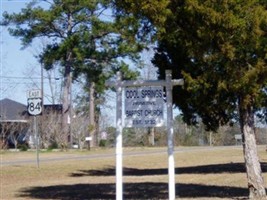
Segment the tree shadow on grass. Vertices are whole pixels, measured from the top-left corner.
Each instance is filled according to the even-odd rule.
[[[59,185],[43,187],[38,187],[26,188],[20,191],[18,197],[23,198],[48,199],[76,200],[99,199],[115,199],[116,196],[115,191],[115,184],[76,184],[74,185]],[[247,189],[235,187],[219,186],[213,186],[198,184],[176,184],[176,198],[182,197],[191,198],[199,197],[204,198],[210,198],[214,197],[221,198],[244,198],[248,196],[248,192]],[[141,183],[124,183],[124,194],[123,192],[124,199],[168,199],[168,183],[143,182]]]
[[[58,185],[53,186],[25,188],[21,190],[18,196],[24,198],[47,199],[77,200],[96,199],[116,199],[116,192],[115,184],[105,183],[107,184],[97,183],[92,183],[90,184]],[[216,198],[246,199],[248,196],[248,189],[246,188],[222,186],[198,184],[192,184],[176,184],[176,197],[187,198]],[[160,182],[143,182],[139,183],[123,183],[124,191],[124,199],[168,199],[168,184]],[[211,174],[230,173],[228,174],[237,173],[245,173],[245,168],[244,163],[228,163],[226,164],[218,164],[198,166],[182,167],[176,168],[176,174]],[[162,175],[168,175],[168,170],[164,168],[153,169],[124,168],[124,176],[143,176]],[[115,176],[115,166],[111,166],[101,170],[83,170],[70,174],[71,177],[94,176]],[[261,163],[262,169],[263,172],[267,172],[267,163]]]
[[[199,166],[181,167],[175,169],[175,173],[178,174],[212,174],[231,173],[229,174],[236,173],[246,173],[245,167],[244,163],[228,163],[224,164],[203,165]],[[168,174],[168,169],[164,168],[154,169],[144,169],[130,168],[124,167],[123,170],[123,174],[126,176],[141,176],[160,175],[164,175]],[[115,174],[115,168],[112,166],[101,170],[81,170],[77,172],[70,174],[71,177],[92,176],[114,176]],[[267,172],[267,163],[261,163],[262,170],[263,172]]]

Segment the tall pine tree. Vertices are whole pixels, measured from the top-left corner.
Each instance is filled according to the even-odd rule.
[[[12,36],[20,38],[24,48],[31,44],[37,38],[46,37],[50,42],[39,55],[39,59],[43,66],[48,70],[52,68],[56,65],[62,66],[62,72],[64,77],[63,90],[63,95],[62,128],[66,137],[66,145],[67,145],[69,134],[68,118],[70,117],[71,95],[71,82],[82,74],[86,75],[88,81],[96,83],[97,92],[103,92],[105,80],[112,76],[113,72],[117,70],[125,69],[125,73],[130,72],[128,68],[119,58],[128,57],[134,60],[137,58],[136,53],[140,51],[143,47],[140,43],[136,42],[137,38],[135,34],[139,25],[137,20],[130,16],[126,17],[114,18],[112,10],[112,4],[110,0],[98,0],[94,1],[82,0],[33,0],[18,13],[9,13],[5,12],[1,24],[9,27],[9,32]],[[126,28],[127,22],[131,22],[130,28]]]

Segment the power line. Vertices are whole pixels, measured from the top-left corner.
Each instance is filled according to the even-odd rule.
[[[2,84],[8,84],[6,85],[13,84],[29,84],[27,85],[32,84],[40,84],[36,82],[27,82],[13,81],[8,82],[6,81],[1,81]],[[44,82],[44,84],[49,84],[49,82]]]
[[[0,76],[0,78],[9,79],[41,79],[41,77],[37,78],[39,77],[22,77],[8,76]]]
[[[42,78],[40,77],[25,77],[11,76],[0,76],[0,78],[7,79],[27,79],[31,80],[32,79],[36,79],[40,80]],[[60,80],[60,78],[58,77],[53,77],[55,78],[50,78],[56,80]],[[48,77],[44,77],[44,79],[49,79]]]

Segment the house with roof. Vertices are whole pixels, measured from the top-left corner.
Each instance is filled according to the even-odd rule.
[[[25,121],[28,117],[27,106],[18,102],[12,100],[7,98],[0,100],[0,122],[7,121],[9,122],[14,121]]]
[[[31,129],[33,121],[31,116],[28,114],[28,110],[26,105],[20,103],[7,98],[0,100],[0,148],[16,148],[18,144],[29,144],[32,148],[34,145],[34,136],[32,133]],[[56,127],[60,127],[62,108],[62,104],[55,104],[51,105],[43,105],[42,120],[41,126],[39,127],[41,132],[45,131],[47,133]],[[56,126],[51,124],[58,124]]]
[[[27,106],[18,102],[12,100],[7,98],[0,100],[0,139],[0,148],[13,147],[17,147],[18,144],[28,143],[27,142],[28,133],[30,125],[29,120],[29,116],[27,110]]]

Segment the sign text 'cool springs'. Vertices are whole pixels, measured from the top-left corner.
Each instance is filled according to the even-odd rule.
[[[163,110],[164,106],[164,101],[163,97],[164,97],[163,87],[129,87],[125,89],[125,127],[158,127],[163,126],[164,122]]]

